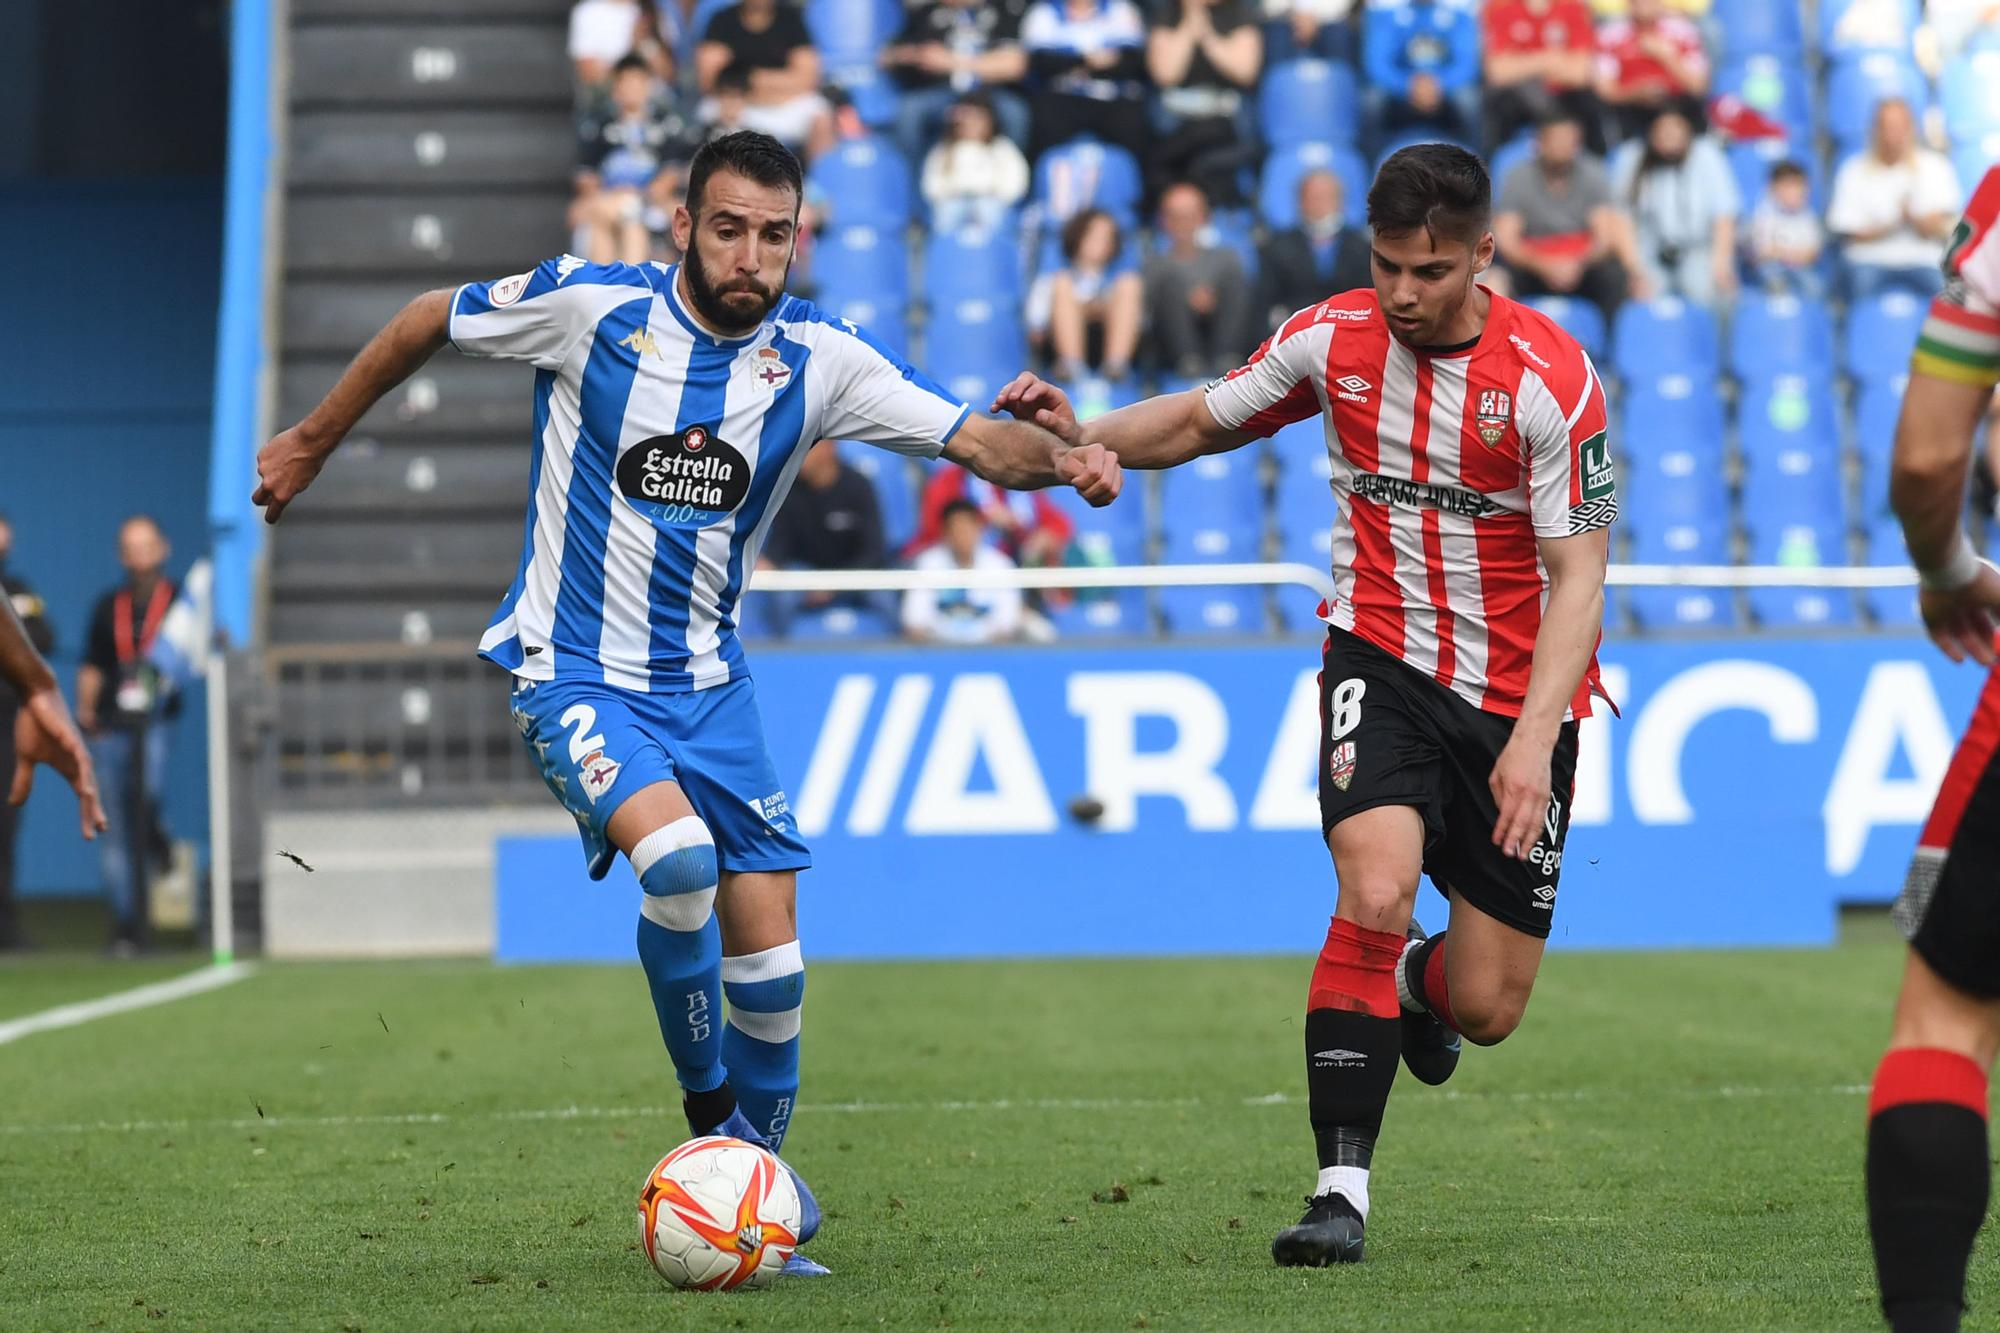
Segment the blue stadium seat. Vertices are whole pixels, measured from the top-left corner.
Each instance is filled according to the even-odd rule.
[[[1713,91],[1716,95],[1735,94],[1750,106],[1784,127],[1788,139],[1794,143],[1810,143],[1814,133],[1812,85],[1802,62],[1769,55],[1754,55],[1724,63],[1716,74]]]
[[[893,232],[907,226],[912,216],[912,189],[908,164],[891,142],[871,136],[841,140],[836,147],[816,161],[810,171],[814,184],[830,201],[829,212],[835,227],[870,226]]]
[[[896,627],[887,614],[879,614],[843,605],[814,610],[800,610],[790,622],[788,637],[794,641],[843,641],[883,639],[896,637]]]
[[[1114,380],[1094,375],[1058,385],[1066,393],[1079,420],[1086,422],[1106,412],[1135,403],[1141,398],[1136,382],[1130,377]]]
[[[1729,538],[1726,503],[1717,509],[1705,482],[1698,494],[1660,496],[1654,487],[1642,487],[1630,492],[1644,514],[1656,501],[1660,511],[1651,518],[1641,518],[1634,529],[1631,557],[1638,564],[1725,564],[1729,562]],[[1735,597],[1726,590],[1674,587],[1626,589],[1622,599],[1634,620],[1644,629],[1718,629],[1733,626],[1737,619]],[[1673,513],[1678,521],[1661,521]]]
[[[1805,40],[1800,5],[1794,0],[1716,0],[1712,14],[1715,29],[1722,34],[1723,50],[1718,54],[1733,60],[1758,54],[1797,60],[1805,54]]]
[[[1787,517],[1769,516],[1752,532],[1750,561],[1755,564],[1805,568],[1842,567],[1848,565],[1845,525],[1816,519],[1807,513]],[[1820,626],[1852,624],[1856,616],[1852,595],[1843,589],[1783,588],[1752,588],[1747,594],[1752,613],[1759,623],[1772,626]]]
[[[1843,339],[1842,366],[1856,381],[1875,382],[1906,375],[1909,358],[1926,313],[1926,302],[1913,293],[1898,289],[1882,292],[1865,302],[1850,307]]]
[[[1739,401],[1737,438],[1740,449],[1752,471],[1776,465],[1774,459],[1791,458],[1786,467],[1803,476],[1796,459],[1807,455],[1837,470],[1841,443],[1840,419],[1830,379],[1786,374],[1747,388]],[[1752,514],[1769,511],[1790,489],[1777,486],[1775,495],[1746,495],[1746,505]]]
[[[1986,49],[1962,54],[1943,70],[1940,80],[1940,100],[1945,123],[1955,144],[1972,141],[2000,128],[2000,50]]]
[[[1917,606],[1917,589],[1913,586],[1892,588],[1876,588],[1864,590],[1860,598],[1871,619],[1880,625],[1913,627],[1922,623]],[[1910,560],[1901,527],[1894,519],[1872,521],[1867,529],[1867,566],[1909,569]]]
[[[1962,190],[1968,197],[1976,190],[1989,168],[2000,161],[2000,130],[1991,130],[1977,139],[1953,145],[1950,156]]]
[[[932,233],[926,245],[924,260],[924,297],[930,306],[951,305],[967,300],[983,300],[1016,304],[1023,298],[1024,286],[1021,271],[1021,249],[1015,229],[1007,226],[987,235]]]
[[[1720,372],[1717,333],[1714,319],[1704,308],[1669,296],[1648,302],[1628,302],[1619,309],[1613,327],[1614,365],[1629,387],[1648,384],[1664,376],[1684,375],[1712,381]]]
[[[1536,146],[1535,134],[1531,129],[1520,133],[1493,153],[1489,162],[1489,174],[1497,198],[1509,174],[1517,167],[1533,159]]]
[[[1860,513],[1864,525],[1876,522],[1890,515],[1889,498],[1890,463],[1906,375],[1862,382],[1856,394],[1852,436],[1858,461],[1860,486]]]
[[[1254,282],[1258,273],[1260,259],[1254,232],[1256,218],[1249,209],[1222,209],[1216,211],[1201,238],[1204,243],[1233,250],[1242,262],[1245,276]]]
[[[820,292],[834,301],[865,297],[882,309],[908,303],[908,262],[906,250],[898,231],[866,225],[840,225],[821,238],[813,256],[813,276]]]
[[[1028,352],[1019,312],[1012,304],[968,299],[949,306],[934,306],[926,333],[926,351],[922,364],[932,378],[961,399],[982,412],[993,396],[1027,364]]]
[[[1329,488],[1331,465],[1321,420],[1314,418],[1285,427],[1270,439],[1278,465],[1275,518],[1278,541],[1278,559],[1325,571],[1331,567],[1331,534],[1336,511]],[[1315,632],[1321,627],[1317,615],[1317,599],[1305,589],[1283,585],[1274,591],[1280,625],[1289,630]]]
[[[916,534],[919,516],[917,491],[908,461],[904,456],[861,443],[841,440],[837,447],[842,460],[869,480],[878,500],[887,551],[898,551]]]
[[[1042,206],[1044,218],[1051,230],[1059,230],[1061,223],[1086,207],[1103,208],[1129,229],[1135,223],[1143,192],[1142,176],[1136,160],[1125,149],[1086,137],[1073,140],[1047,150],[1035,167],[1033,198]]]
[[[1261,559],[1264,521],[1263,495],[1256,452],[1241,450],[1205,456],[1161,475],[1160,516],[1165,558],[1170,561],[1224,562],[1253,561]]]
[[[1361,135],[1360,103],[1354,70],[1345,63],[1312,59],[1299,59],[1278,64],[1265,70],[1259,89],[1258,114],[1265,141],[1274,148],[1309,142],[1354,143]]]
[[[1831,316],[1823,304],[1809,298],[1752,291],[1744,293],[1737,303],[1730,336],[1730,365],[1734,374],[1746,382],[1766,380],[1781,374],[1830,375],[1833,363],[1833,333]]]
[[[1742,498],[1747,525],[1754,533],[1767,531],[1774,524],[1807,524],[1834,529],[1844,528],[1846,520],[1842,455],[1837,448],[1804,432],[1786,440],[1775,435],[1762,437],[1754,444],[1746,443]]]
[[[1595,361],[1603,361],[1607,343],[1607,330],[1601,311],[1595,303],[1580,298],[1557,295],[1547,295],[1526,298],[1524,303],[1546,315],[1573,337]]]
[[[901,305],[885,305],[872,296],[863,294],[851,295],[822,293],[818,305],[829,314],[849,321],[900,356],[907,358],[911,350],[911,340],[906,312]]]
[[[1672,454],[1685,453],[1696,457],[1719,475],[1722,469],[1726,422],[1724,403],[1711,382],[1676,375],[1627,392],[1619,398],[1617,428],[1614,437],[1621,452],[1632,459],[1646,464]]]
[[[840,72],[851,67],[874,67],[881,48],[895,36],[902,23],[901,6],[890,0],[807,0],[803,16],[829,77],[837,81]]]
[[[736,0],[697,0],[696,6],[676,46],[676,68],[683,70],[693,69],[695,63],[695,51],[714,16],[738,1]]]
[[[1369,178],[1366,163],[1350,145],[1319,142],[1300,142],[1274,147],[1264,161],[1258,193],[1258,210],[1268,227],[1276,232],[1296,225],[1298,218],[1298,186],[1309,172],[1330,169],[1343,186],[1344,217],[1349,225],[1364,226]]]
[[[1120,638],[1149,635],[1153,630],[1145,589],[1094,589],[1077,591],[1069,604],[1050,609],[1047,613],[1059,639]]]
[[[1092,508],[1071,490],[1053,490],[1048,494],[1076,526],[1069,562],[1080,566],[1143,565],[1147,558],[1144,487],[1129,484],[1128,490],[1118,503],[1102,508]],[[1065,637],[1122,637],[1152,633],[1147,589],[1118,589],[1080,590],[1072,604],[1050,613],[1059,634]]]
[[[1169,587],[1160,590],[1160,610],[1171,634],[1177,637],[1241,637],[1267,633],[1266,596],[1262,586],[1226,587]]]
[[[1929,88],[1923,73],[1906,53],[1877,50],[1855,53],[1831,63],[1828,74],[1825,129],[1834,142],[1837,159],[1865,146],[1877,104],[1886,97],[1901,96],[1908,100],[1920,123],[1929,103]]]
[[[1922,0],[1900,0],[1900,14],[1889,11],[1882,0],[1821,0],[1819,7],[1819,45],[1824,55],[1830,58],[1840,54],[1872,50],[1909,51],[1921,18]]]

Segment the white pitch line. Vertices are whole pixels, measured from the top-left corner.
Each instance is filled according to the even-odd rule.
[[[0,1125],[0,1138],[115,1133],[140,1133],[293,1128],[326,1128],[678,1118],[682,1113],[678,1106],[569,1107],[452,1113],[448,1112],[143,1120]],[[1305,1105],[1305,1096],[1276,1093],[1231,1101],[1125,1098],[954,1100],[898,1102],[856,1101],[800,1105],[797,1115],[969,1112],[1230,1109]],[[1832,1085],[1805,1087],[1726,1087],[1627,1093],[1591,1090],[1445,1093],[1424,1100],[1532,1103],[1577,1103],[1646,1100],[1695,1101],[1795,1097],[1845,1097],[1866,1095],[1868,1085]]]
[[[0,1046],[37,1033],[73,1027],[104,1017],[151,1007],[223,987],[250,976],[255,969],[251,963],[239,962],[209,967],[162,982],[152,983],[87,1001],[60,1006],[0,1023]]]

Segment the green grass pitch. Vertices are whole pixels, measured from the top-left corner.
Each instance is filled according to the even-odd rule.
[[[0,1046],[0,1329],[163,1328],[455,1329],[1156,1328],[1442,1329],[1875,1328],[1859,1176],[1865,1085],[1879,1050],[1901,955],[1871,942],[1827,951],[1552,956],[1524,1028],[1502,1048],[1471,1051],[1446,1090],[1399,1079],[1376,1164],[1369,1262],[1356,1269],[1286,1272],[1269,1263],[1271,1233],[1295,1218],[1312,1176],[1298,1030],[1308,959],[1261,959],[811,966],[803,1092],[789,1150],[830,1213],[813,1253],[836,1275],[732,1296],[670,1292],[637,1253],[634,1196],[648,1167],[685,1135],[638,968],[518,968],[468,964],[274,965],[225,990]],[[95,962],[46,960],[0,967],[0,1019],[157,977]],[[1990,1236],[1973,1274],[1975,1328],[2000,1287]]]

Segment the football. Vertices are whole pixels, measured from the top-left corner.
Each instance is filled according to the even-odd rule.
[[[738,1139],[713,1135],[692,1140],[674,1149],[651,1170],[640,1192],[638,1211],[641,1243],[653,1267],[675,1288],[711,1291],[766,1285],[778,1276],[797,1244],[802,1208],[793,1179],[770,1151]]]

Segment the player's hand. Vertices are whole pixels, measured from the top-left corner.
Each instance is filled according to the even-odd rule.
[[[106,828],[106,819],[100,800],[90,755],[77,731],[59,690],[50,685],[29,695],[23,701],[15,723],[16,764],[8,799],[10,805],[21,806],[30,795],[36,764],[48,764],[67,780],[78,796],[82,834],[88,841]]]
[[[1499,812],[1492,840],[1509,858],[1526,861],[1543,830],[1545,817],[1550,805],[1552,744],[1543,744],[1517,732],[1504,748],[1490,776],[1489,786]]]
[[[1919,608],[1927,631],[1936,645],[1956,664],[1970,658],[1982,666],[1992,666],[1996,660],[1994,645],[1996,618],[2000,616],[2000,573],[1991,562],[1982,561],[1979,573],[1969,585],[1951,592],[1924,590],[1919,593]]]
[[[1071,485],[1092,507],[1104,507],[1116,499],[1122,488],[1122,470],[1116,454],[1100,444],[1093,443],[1072,448],[1060,455],[1057,461],[1058,474],[1066,484]]]
[[[271,439],[259,452],[257,459],[259,483],[252,496],[253,503],[264,508],[265,522],[276,524],[287,505],[309,486],[324,465],[326,451],[309,443],[302,426],[294,426]]]
[[[1081,443],[1080,427],[1070,401],[1061,389],[1030,372],[1024,371],[1002,388],[988,410],[994,412],[1004,412],[1049,431],[1074,448]]]

